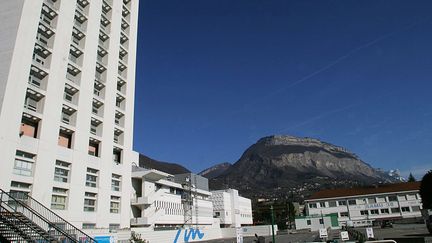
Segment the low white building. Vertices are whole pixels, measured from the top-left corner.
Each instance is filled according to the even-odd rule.
[[[317,231],[322,228],[328,229],[327,228],[337,229],[341,228],[339,227],[338,218],[338,214],[334,213],[335,214],[323,215],[303,216],[299,216],[295,218],[295,225],[297,230],[308,229],[311,231]]]
[[[307,215],[323,215],[337,213],[339,224],[345,225],[352,222],[353,226],[360,226],[369,225],[374,223],[378,223],[383,220],[394,220],[410,218],[421,218],[421,199],[419,193],[420,182],[408,182],[406,183],[389,184],[376,187],[368,187],[344,189],[339,189],[323,190],[313,194],[307,201],[305,199]]]
[[[134,167],[132,174],[132,185],[134,194],[131,201],[131,208],[132,212],[131,227],[164,228],[166,229],[187,226],[204,227],[213,225],[214,221],[213,216],[213,206],[212,202],[209,198],[211,194],[208,189],[208,180],[200,176],[194,174],[190,174],[173,175],[156,170]]]
[[[222,190],[212,191],[211,199],[214,207],[213,212],[215,217],[220,219],[221,227],[239,227],[247,225],[252,225],[253,222],[251,200],[243,197],[239,196],[238,191],[234,189],[228,189]]]

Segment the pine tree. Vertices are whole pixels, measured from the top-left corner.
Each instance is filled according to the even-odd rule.
[[[408,182],[416,182],[416,180],[414,176],[413,177],[412,173],[410,173],[408,178]]]
[[[423,208],[426,209],[432,209],[432,170],[431,170],[425,174],[421,182],[420,189],[419,193],[422,199]]]

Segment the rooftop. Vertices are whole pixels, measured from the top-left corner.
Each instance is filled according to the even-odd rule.
[[[407,191],[412,191],[419,190],[420,186],[420,182],[406,182],[404,183],[386,184],[378,186],[361,187],[353,188],[329,189],[319,191],[313,194],[308,200],[320,199],[327,198],[348,197],[353,196],[367,195],[383,193],[387,193]]]

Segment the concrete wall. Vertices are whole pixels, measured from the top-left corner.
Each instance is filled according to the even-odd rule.
[[[132,230],[137,234],[140,235],[142,239],[149,241],[149,243],[181,243],[201,241],[216,239],[227,238],[236,238],[236,228],[199,228],[200,235],[196,234],[194,239],[192,234],[188,239],[187,235],[191,232],[190,229],[173,230],[163,231],[154,231],[144,228],[137,228]],[[130,236],[130,230],[120,230],[115,233],[107,233],[106,231],[96,230],[89,230],[85,233],[88,233],[92,236],[105,236],[109,235],[113,237],[117,242],[127,242]],[[269,236],[272,234],[270,225],[264,225],[260,226],[256,226],[242,227],[242,232],[244,237],[249,236],[253,236],[256,234],[260,236]],[[275,226],[275,235],[277,232],[277,226]],[[200,239],[199,235],[203,236]]]

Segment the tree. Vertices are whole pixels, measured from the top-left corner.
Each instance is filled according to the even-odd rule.
[[[419,193],[422,199],[422,204],[424,209],[432,209],[432,170],[431,170],[427,172],[422,179]]]
[[[416,182],[416,180],[414,176],[413,177],[412,173],[410,173],[408,178],[408,182]]]
[[[141,235],[136,233],[133,230],[131,233],[131,238],[129,240],[130,243],[149,243],[145,240],[141,239]]]

